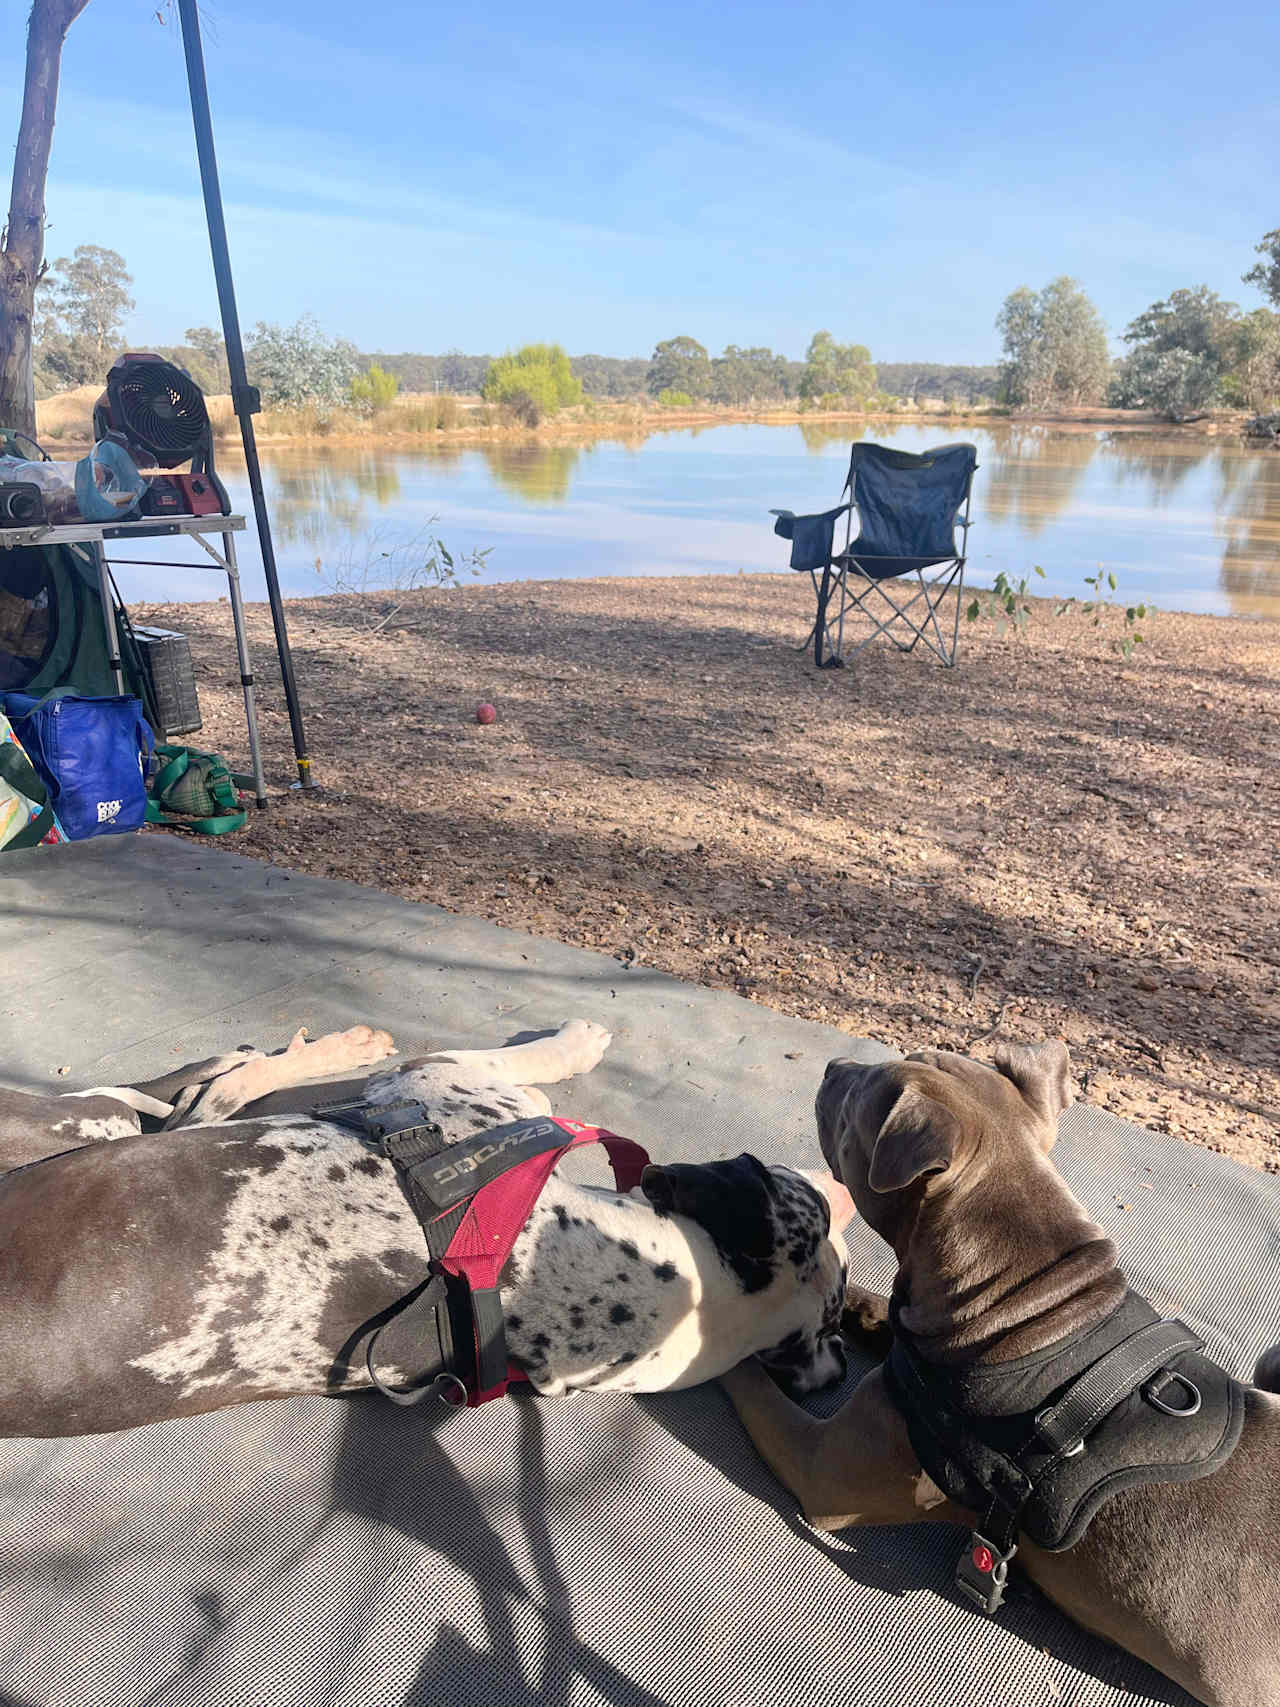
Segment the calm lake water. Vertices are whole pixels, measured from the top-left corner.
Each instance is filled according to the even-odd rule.
[[[726,425],[575,445],[501,443],[465,448],[364,449],[348,446],[263,453],[282,581],[287,594],[315,594],[336,576],[377,586],[382,554],[411,551],[431,522],[455,556],[486,548],[485,582],[592,576],[655,576],[785,569],[788,546],[771,533],[770,507],[816,512],[837,503],[847,462],[850,427]],[[1004,424],[987,428],[873,424],[864,436],[911,452],[961,437],[977,442],[980,466],[975,482],[968,579],[988,586],[999,572],[1032,579],[1036,591],[1087,597],[1084,579],[1102,566],[1117,577],[1117,599],[1191,611],[1280,616],[1280,453],[1225,438],[1054,429]],[[191,599],[219,595],[220,578],[175,570],[127,569],[120,573],[126,596]],[[240,547],[247,597],[266,596],[251,522]],[[250,510],[243,469],[226,456],[223,469],[237,509]]]

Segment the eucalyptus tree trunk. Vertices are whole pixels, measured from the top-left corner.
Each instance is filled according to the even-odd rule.
[[[33,0],[28,26],[24,98],[18,134],[7,223],[0,237],[0,424],[33,436],[35,429],[35,406],[32,367],[32,326],[35,288],[44,270],[45,187],[55,118],[62,45],[67,31],[89,0]]]

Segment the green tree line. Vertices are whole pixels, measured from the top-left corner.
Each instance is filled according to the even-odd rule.
[[[568,356],[559,345],[531,344],[496,358],[489,355],[359,352],[351,342],[327,337],[305,316],[289,328],[259,323],[245,344],[250,375],[272,405],[347,405],[371,413],[389,403],[397,391],[483,394],[529,424],[585,398],[649,398],[675,406],[710,404],[742,408],[794,402],[805,408],[866,410],[899,398],[967,403],[992,398],[1020,411],[1083,403],[1154,409],[1176,419],[1222,405],[1266,411],[1280,403],[1280,228],[1257,244],[1260,260],[1241,276],[1274,306],[1245,310],[1202,285],[1175,290],[1137,315],[1121,335],[1125,353],[1112,361],[1103,320],[1078,281],[1063,275],[1036,291],[1022,285],[1006,296],[996,320],[1004,357],[999,367],[874,362],[866,345],[839,342],[828,329],[815,332],[801,363],[765,347],[728,345],[718,356],[687,333],[659,342],[649,357]],[[36,295],[35,371],[38,396],[101,380],[121,347],[123,321],[134,305],[125,260],[113,250],[86,244],[51,264]],[[201,326],[186,329],[183,344],[158,347],[211,393],[229,389],[221,333]]]
[[[1113,407],[1152,409],[1176,420],[1220,406],[1269,410],[1280,402],[1280,249],[1279,229],[1268,232],[1255,247],[1261,259],[1242,275],[1242,282],[1255,286],[1273,306],[1245,310],[1203,285],[1177,289],[1137,314],[1121,335],[1127,351],[1114,362],[1109,356],[1106,331],[1095,307],[1074,278],[1058,277],[1036,293],[1024,285],[1007,295],[996,321],[1003,345],[999,396],[1012,407],[1034,410],[1054,405],[1108,402]]]

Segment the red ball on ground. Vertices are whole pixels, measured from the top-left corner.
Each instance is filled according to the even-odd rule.
[[[477,723],[486,725],[495,722],[498,714],[495,707],[490,702],[481,702],[475,709],[475,719]]]

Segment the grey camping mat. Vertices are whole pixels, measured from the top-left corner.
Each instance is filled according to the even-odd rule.
[[[377,1399],[292,1399],[93,1439],[0,1443],[0,1707],[475,1707],[528,1701],[696,1707],[893,1707],[1187,1702],[1186,1696],[1135,1661],[1079,1631],[1028,1588],[991,1621],[960,1606],[947,1586],[961,1532],[943,1525],[814,1535],[755,1457],[716,1388],[637,1400],[614,1396],[505,1400],[432,1422]],[[406,1038],[482,1042],[582,1011],[615,1026],[615,1047],[595,1075],[553,1093],[557,1111],[601,1120],[666,1156],[756,1151],[814,1160],[809,1103],[823,1060],[852,1041],[744,1002],[526,936],[155,837],[128,845],[9,856],[0,1069],[12,1083],[47,1086],[60,1063],[72,1084],[122,1079],[245,1036],[276,1046],[296,1023],[377,1018]],[[1280,1182],[1080,1106],[1065,1118],[1057,1158],[1073,1187],[1117,1240],[1134,1284],[1208,1334],[1209,1350],[1240,1375],[1280,1332]],[[883,1286],[891,1269],[875,1236],[853,1230],[854,1278]]]

